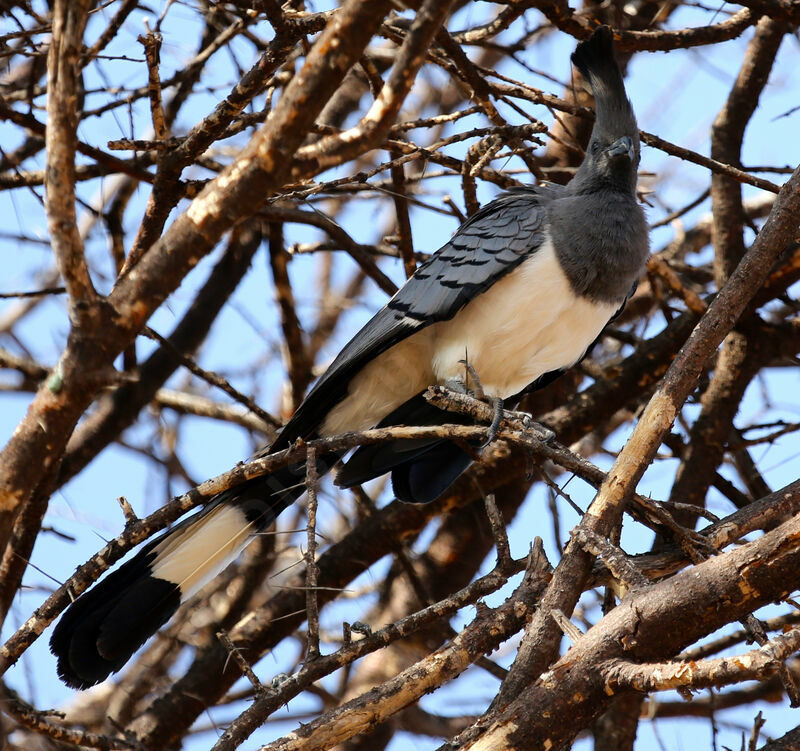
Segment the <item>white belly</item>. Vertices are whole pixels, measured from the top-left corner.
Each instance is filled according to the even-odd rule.
[[[436,338],[434,361],[434,371],[438,384],[463,375],[465,367],[457,361],[465,359],[465,351],[487,394],[504,398],[514,395],[544,373],[573,365],[585,352],[619,306],[612,303],[596,303],[575,295],[555,255],[552,245],[548,240],[533,256],[470,303],[451,321],[433,325]]]
[[[516,394],[544,373],[571,366],[580,358],[617,309],[618,304],[593,302],[575,295],[557,260],[551,243],[547,241],[534,255],[463,308],[453,319],[433,324],[394,346],[371,362],[351,381],[348,396],[329,413],[320,431],[323,436],[372,427],[390,412],[432,384],[442,384],[455,379],[464,381],[465,369],[462,361],[467,358],[478,375],[487,394],[503,398]]]

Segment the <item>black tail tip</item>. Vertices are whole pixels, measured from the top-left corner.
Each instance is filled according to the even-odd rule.
[[[56,626],[50,641],[51,652],[57,657],[57,674],[65,684],[73,688],[83,690],[102,682],[112,673],[119,671],[145,641],[171,617],[180,605],[180,589],[176,584],[144,574],[130,582],[131,567],[135,576],[143,562],[132,560],[73,602]]]
[[[50,642],[50,651],[57,659],[57,675],[67,686],[79,690],[85,690],[105,680],[114,670],[116,666],[101,655],[93,643],[92,637],[87,634],[86,623],[61,625],[65,622],[63,620],[58,624]],[[74,631],[70,626],[75,625]]]
[[[572,63],[578,68],[583,76],[590,79],[593,72],[603,65],[615,61],[614,54],[613,33],[611,28],[605,24],[595,29],[591,37],[579,43],[571,56]]]
[[[67,656],[63,655],[57,655],[57,674],[60,680],[68,687],[78,690],[85,690],[94,686],[105,680],[112,671],[109,667],[107,670],[104,666],[98,665],[93,666],[92,677],[88,678],[81,675],[74,671]]]

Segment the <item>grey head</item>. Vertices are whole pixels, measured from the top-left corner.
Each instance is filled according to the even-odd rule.
[[[640,143],[634,113],[626,95],[622,76],[614,55],[612,32],[608,27],[599,27],[591,38],[579,43],[571,59],[587,81],[594,95],[596,117],[586,154],[580,167],[559,198],[547,204],[551,234],[558,259],[575,293],[592,300],[622,304],[641,273],[649,251],[647,222],[636,198],[637,173],[640,156]]]
[[[569,185],[569,191],[576,193],[590,192],[602,187],[635,192],[640,153],[638,129],[632,107],[626,95],[622,74],[614,56],[613,35],[610,27],[600,26],[589,39],[580,43],[570,58],[589,84],[595,100],[595,121],[584,160]]]

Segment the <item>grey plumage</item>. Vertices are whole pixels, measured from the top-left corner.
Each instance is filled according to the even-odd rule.
[[[606,189],[591,195],[567,196],[552,205],[549,212],[552,238],[560,262],[576,294],[595,300],[624,303],[638,278],[649,253],[647,224],[643,213],[632,195]]]
[[[640,152],[639,132],[632,108],[626,94],[622,77],[614,56],[611,30],[604,26],[596,30],[590,39],[579,44],[571,59],[591,87],[595,100],[595,120],[585,157],[576,174],[566,187],[563,197],[550,206],[549,217],[552,235],[559,259],[576,293],[593,299],[614,301],[624,299],[637,279],[649,252],[647,222],[635,195]]]
[[[648,250],[646,222],[635,195],[639,142],[635,119],[614,57],[611,31],[601,26],[589,40],[579,44],[572,58],[596,96],[596,118],[586,157],[569,185],[517,188],[497,198],[470,218],[349,342],[307,396],[268,453],[280,450],[298,439],[374,425],[464,423],[465,418],[440,411],[421,398],[425,388],[433,382],[444,383],[463,373],[462,357],[474,364],[489,395],[514,403],[522,392],[547,384],[584,355],[609,319],[623,306],[641,272]],[[304,467],[292,466],[224,492],[199,513],[148,544],[134,558],[75,601],[56,627],[51,643],[63,681],[83,689],[119,670],[143,641],[171,616],[181,600],[222,566],[303,492]],[[471,462],[471,454],[450,441],[391,442],[359,449],[337,476],[345,487],[391,471],[396,496],[405,501],[426,502],[440,495]],[[331,453],[317,457],[320,475],[328,471],[340,456]]]

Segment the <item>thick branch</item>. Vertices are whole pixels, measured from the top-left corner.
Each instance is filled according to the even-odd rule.
[[[77,228],[75,209],[75,157],[77,138],[80,75],[78,66],[83,35],[91,3],[87,0],[77,2],[59,0],[54,7],[53,36],[48,55],[48,81],[46,148],[46,206],[52,247],[70,297],[73,325],[82,319],[84,307],[92,302],[95,293],[83,252],[83,244]]]
[[[761,606],[784,597],[800,584],[800,520],[795,518],[756,541],[714,558],[629,597],[591,629],[549,670],[512,700],[493,720],[489,728],[477,738],[463,743],[456,742],[448,747],[474,750],[500,747],[511,751],[535,748],[558,748],[568,743],[601,712],[618,693],[595,667],[602,662],[619,659],[637,662],[663,660],[675,655],[685,646],[725,624],[745,616]],[[552,723],[552,717],[570,717],[569,723]]]
[[[389,716],[408,706],[429,692],[462,673],[479,657],[495,648],[520,628],[532,611],[546,583],[549,572],[546,567],[532,566],[522,583],[507,601],[497,609],[480,608],[474,621],[449,643],[371,691],[337,708],[279,740],[265,747],[265,751],[323,751],[369,729]]]
[[[357,125],[339,135],[324,137],[315,144],[301,148],[298,152],[294,168],[295,176],[319,172],[347,161],[369,149],[379,146],[386,137],[403,103],[415,80],[417,72],[425,60],[432,41],[448,14],[452,0],[425,0],[416,14],[395,62],[390,76],[382,88],[378,97],[366,114]]]
[[[726,102],[713,124],[711,138],[711,159],[739,167],[745,129],[757,106],[760,95],[766,83],[783,37],[788,27],[785,23],[764,16],[757,25],[755,36],[748,47],[745,59]],[[711,184],[711,191],[713,215],[713,236],[715,247],[714,271],[717,284],[721,286],[739,262],[745,252],[743,230],[745,220],[740,185],[737,181],[719,173],[713,173]]]
[[[747,254],[712,304],[668,370],[660,386],[651,399],[633,433],[617,459],[581,523],[601,535],[609,535],[618,523],[627,500],[652,459],[684,402],[693,389],[706,363],[766,278],[774,261],[792,237],[800,220],[800,168],[783,187],[764,227]],[[592,556],[571,544],[556,570],[553,583],[545,596],[543,604],[527,630],[516,661],[501,691],[500,702],[509,701],[535,676],[539,675],[557,654],[560,632],[546,614],[555,609],[571,614],[590,569]]]

